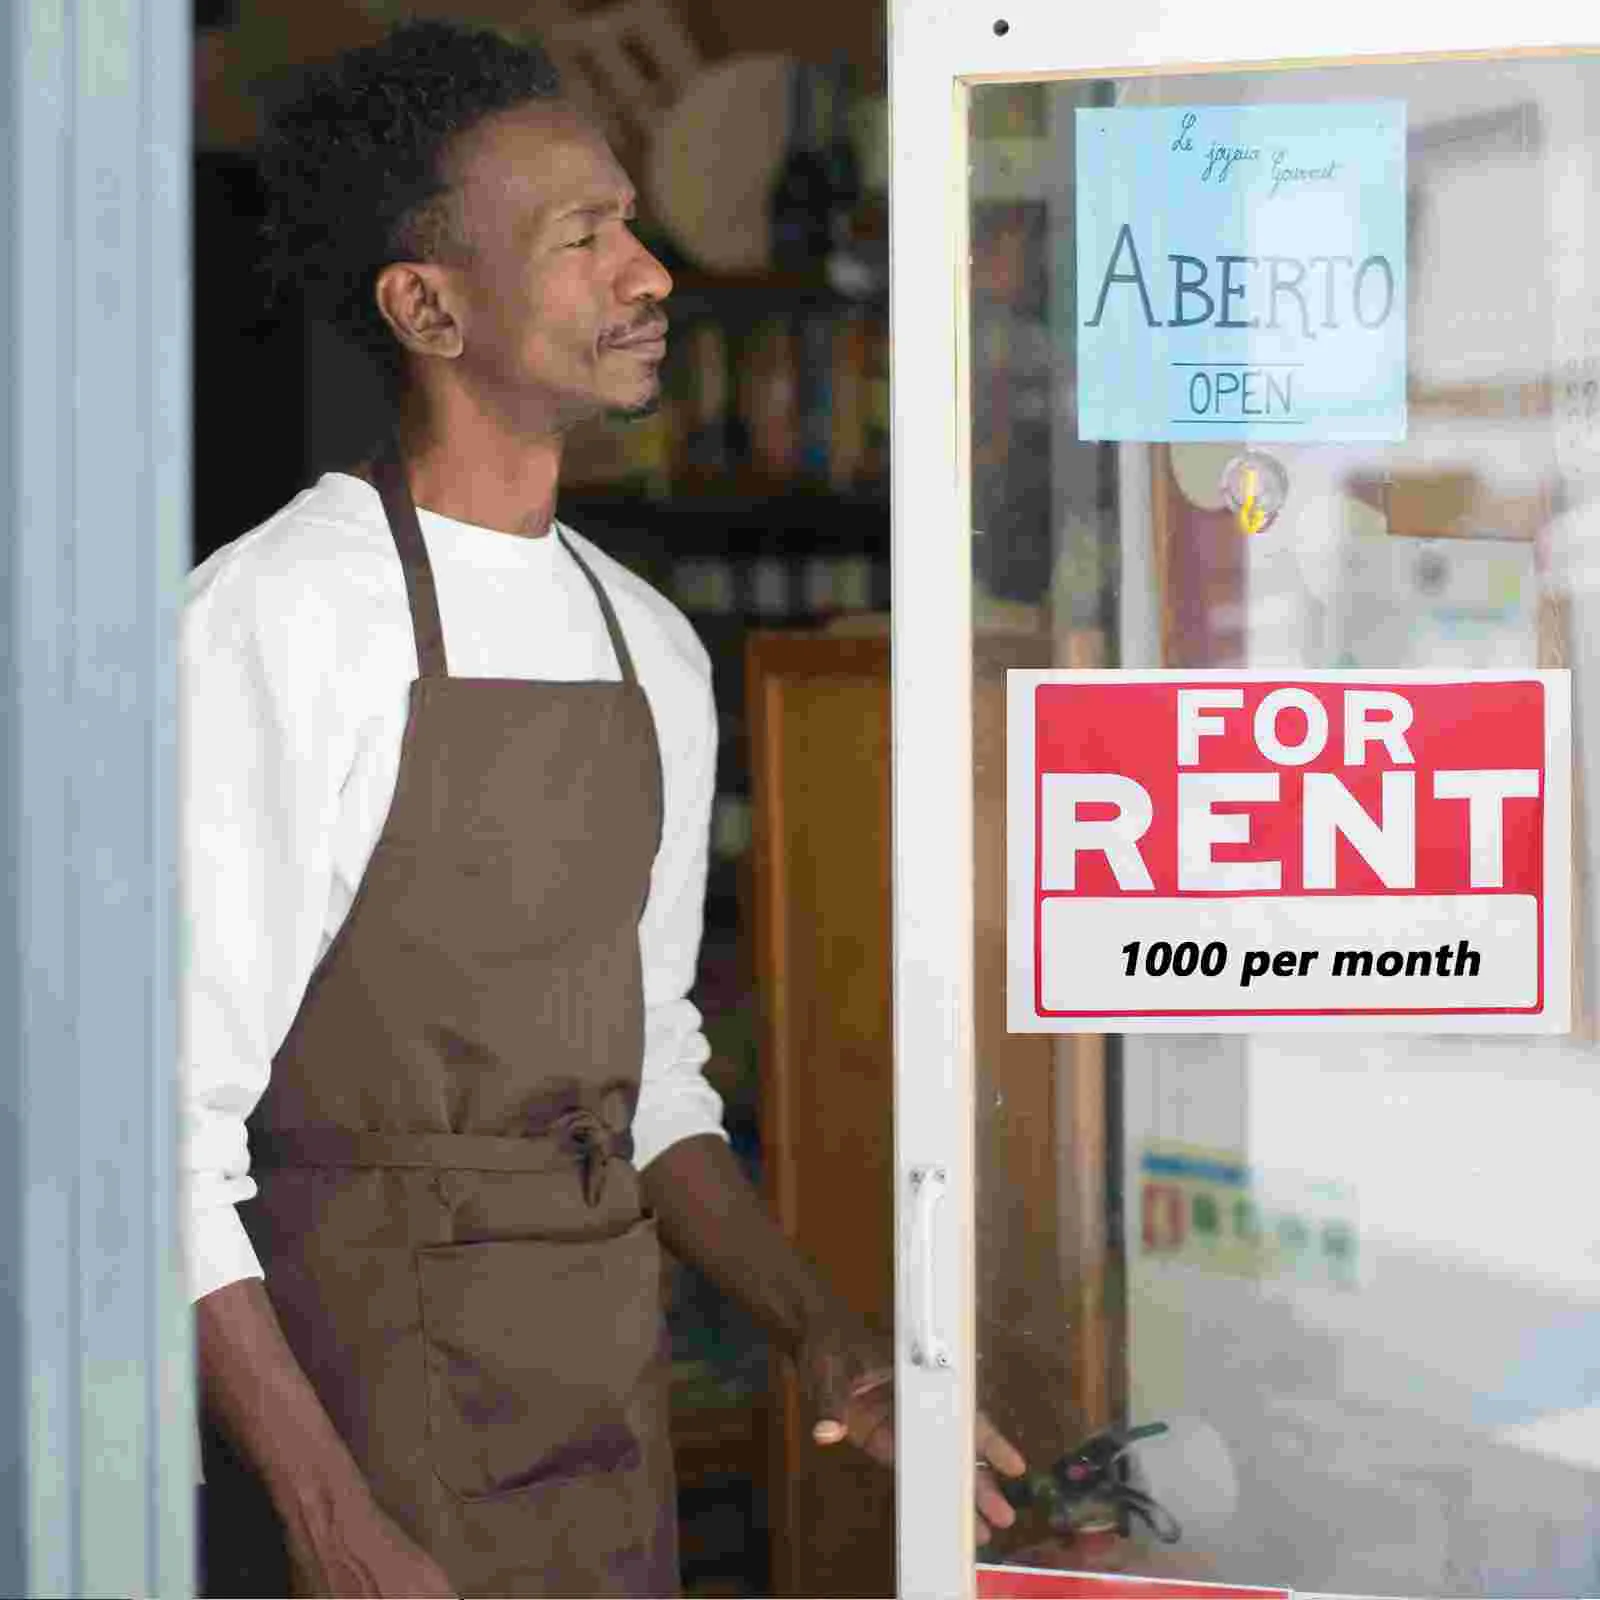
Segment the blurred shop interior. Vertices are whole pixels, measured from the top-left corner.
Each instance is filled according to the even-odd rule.
[[[829,1265],[842,1292],[886,1326],[892,1305],[889,1152],[887,150],[884,7],[831,0],[805,6],[749,6],[737,0],[458,0],[397,6],[385,0],[196,0],[194,560],[250,530],[323,472],[359,461],[385,425],[383,398],[362,358],[326,326],[268,318],[255,268],[261,200],[251,149],[275,81],[298,65],[377,38],[392,20],[433,14],[537,37],[602,124],[640,191],[640,232],[675,276],[664,404],[653,418],[590,426],[568,441],[558,515],[650,580],[688,614],[712,656],[722,738],[699,994],[733,1145],[811,1254],[845,1253]],[[706,1282],[678,1267],[670,1285],[684,1576],[689,1594],[892,1593],[894,1526],[891,1475],[861,1462],[821,1463],[797,1417],[760,1333]],[[775,807],[784,757],[792,756],[791,826],[850,841],[821,884],[777,880],[788,849],[768,848],[765,881],[756,883],[756,792]],[[789,980],[790,1036],[780,1041],[756,997]],[[832,950],[784,938],[778,922],[835,932]],[[805,1185],[820,1163],[832,1169],[831,1192],[813,1195]],[[778,1082],[771,1063],[778,1052],[802,1080]],[[837,1037],[805,1041],[793,1030],[816,1024]],[[782,1148],[787,1169],[770,1171],[763,1151]],[[821,775],[849,774],[831,793]]]

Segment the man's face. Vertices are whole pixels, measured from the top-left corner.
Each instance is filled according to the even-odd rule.
[[[466,256],[452,271],[463,326],[462,375],[498,411],[537,431],[558,431],[600,413],[643,415],[658,404],[667,319],[658,305],[671,291],[671,277],[631,232],[635,193],[603,138],[576,113],[559,102],[533,104],[495,117],[472,136],[456,166]]]

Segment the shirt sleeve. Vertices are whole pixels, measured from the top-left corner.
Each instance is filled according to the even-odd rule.
[[[682,1139],[710,1133],[726,1138],[722,1123],[722,1100],[701,1071],[711,1052],[701,1027],[701,1014],[689,998],[697,973],[707,881],[711,809],[715,790],[717,726],[709,669],[702,652],[685,713],[675,719],[680,731],[663,743],[664,827],[640,930],[645,1010],[645,1047],[640,1096],[634,1119],[634,1161],[641,1169]],[[668,726],[667,718],[657,716],[658,729]]]
[[[334,707],[343,697],[325,694],[335,631],[329,605],[306,586],[241,577],[225,568],[199,574],[184,611],[180,641],[183,905],[187,956],[182,984],[183,1146],[187,1196],[186,1266],[190,1300],[263,1271],[234,1207],[253,1195],[245,1121],[266,1090],[272,1057],[287,1031],[315,963],[329,899],[332,864],[331,838],[343,745]]]

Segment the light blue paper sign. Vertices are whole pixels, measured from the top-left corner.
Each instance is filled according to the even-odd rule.
[[[1406,117],[1402,101],[1336,104],[1086,109],[1077,110],[1078,434],[1082,440],[1399,441],[1406,433]]]

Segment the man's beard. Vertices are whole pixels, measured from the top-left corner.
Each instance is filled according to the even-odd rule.
[[[608,420],[627,423],[644,419],[658,412],[661,406],[662,398],[659,390],[647,400],[635,406],[610,408],[605,412]]]

